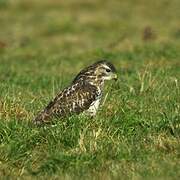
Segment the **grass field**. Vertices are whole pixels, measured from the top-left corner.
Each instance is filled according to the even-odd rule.
[[[180,25],[179,0],[153,0],[149,1],[141,0],[114,0],[110,1],[102,0],[70,0],[64,1],[52,0],[0,0],[0,179],[116,179],[131,179],[135,180],[144,179],[180,179]],[[32,125],[31,120],[48,102],[58,91],[70,83],[74,77],[83,67],[103,58],[109,59],[117,68],[119,79],[116,83],[108,82],[103,96],[107,96],[106,101],[101,107],[96,118],[90,119],[83,117],[74,116],[58,122],[56,126],[48,126],[39,128]]]

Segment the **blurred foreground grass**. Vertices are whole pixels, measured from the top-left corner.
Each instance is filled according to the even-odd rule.
[[[13,179],[20,178],[29,179],[33,178],[44,179],[77,179],[81,178],[94,179],[179,179],[180,175],[180,85],[180,25],[179,0],[168,1],[164,0],[155,1],[135,0],[110,1],[100,0],[83,1],[33,0],[0,0],[0,116],[0,177]],[[31,125],[31,121],[35,114],[61,89],[69,83],[80,69],[101,58],[106,58],[113,62],[118,69],[119,81],[115,84],[108,83],[106,88],[107,100],[94,120],[75,116],[58,123],[55,127],[38,128]]]

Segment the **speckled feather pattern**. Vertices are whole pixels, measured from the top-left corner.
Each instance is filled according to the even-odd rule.
[[[35,124],[39,124],[51,122],[51,117],[53,116],[62,118],[68,116],[72,114],[78,114],[84,112],[85,112],[91,116],[95,115],[98,109],[102,94],[103,86],[104,86],[103,73],[99,74],[96,74],[99,68],[103,68],[103,67],[99,66],[106,62],[99,61],[99,62],[92,65],[84,69],[78,74],[70,85],[66,88],[58,93],[54,99],[46,106],[44,110],[39,113],[34,120]],[[109,63],[108,67],[112,69],[112,71],[116,71],[115,70],[114,66]]]

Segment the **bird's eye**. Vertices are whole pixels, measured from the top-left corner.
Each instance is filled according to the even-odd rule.
[[[111,72],[111,70],[110,69],[106,69],[106,72]]]

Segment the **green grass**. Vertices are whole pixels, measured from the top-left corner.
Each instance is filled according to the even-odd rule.
[[[180,179],[180,53],[179,0],[167,1],[163,0],[155,1],[136,0],[90,1],[77,0],[61,1],[39,0],[25,1],[21,0],[17,1],[3,0],[0,4],[0,124],[0,175],[1,179],[85,179]],[[57,126],[35,127],[31,122],[33,118],[48,102],[58,91],[70,83],[73,78],[83,67],[92,63],[101,58],[109,59],[115,65],[118,70],[119,79],[117,83],[108,82],[104,95],[108,97],[101,107],[96,118],[92,119],[75,116],[57,122]]]

